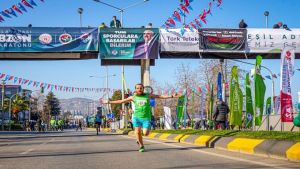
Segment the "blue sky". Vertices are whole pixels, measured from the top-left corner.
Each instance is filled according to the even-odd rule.
[[[0,24],[0,26],[26,26],[31,23],[34,27],[80,27],[79,15],[76,10],[80,7],[83,8],[83,26],[88,26],[97,27],[102,21],[108,25],[113,15],[115,15],[120,18],[119,12],[111,8],[95,2],[92,0],[45,0],[45,3],[41,3],[40,0],[33,0],[39,5],[33,9],[28,9],[28,12],[15,18],[9,19]],[[101,76],[105,75],[106,71],[105,67],[100,66],[100,60],[92,60],[68,61],[0,61],[0,72],[37,81],[66,86],[100,88],[105,86],[105,79],[89,78],[90,75]],[[220,28],[236,28],[240,20],[244,19],[250,28],[265,28],[265,18],[263,14],[266,9],[270,12],[269,21],[269,27],[280,21],[287,24],[291,28],[300,28],[300,19],[299,14],[300,0],[224,0],[221,9],[213,8],[212,15],[208,17],[208,23],[205,27]],[[160,27],[178,6],[180,0],[151,0],[141,5],[130,8],[124,12],[124,26],[129,27],[139,27],[152,21],[154,27]],[[175,69],[182,63],[189,64],[192,69],[196,69],[201,60],[185,59],[157,59],[155,67],[151,67],[151,76],[161,84],[175,82]],[[125,66],[125,76],[128,87],[131,88],[140,81],[140,67],[136,66]],[[108,66],[109,74],[116,74],[117,76],[110,79],[109,88],[121,88],[121,66]],[[187,18],[187,22],[193,20],[202,10],[208,6],[209,0],[194,0],[191,7],[195,8]],[[81,94],[75,93],[54,92],[60,98],[83,97],[90,97],[95,99],[102,96],[98,94],[88,93]],[[103,0],[103,1],[122,8],[130,5],[140,0]],[[280,67],[280,60],[264,60],[263,65],[271,68],[275,73],[279,73]],[[293,95],[295,98],[300,90],[299,81],[300,71],[296,72],[292,89]],[[21,0],[9,0],[1,2],[0,11],[8,8]],[[270,80],[266,80],[267,88],[267,97],[271,94],[271,85]],[[275,93],[279,95],[279,78],[275,82]],[[250,70],[251,66],[241,65],[243,69]],[[296,68],[300,68],[299,61],[296,61]],[[248,61],[253,63],[253,59]],[[266,72],[262,72],[266,75]]]

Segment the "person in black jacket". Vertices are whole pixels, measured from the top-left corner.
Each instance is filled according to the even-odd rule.
[[[239,28],[247,28],[248,26],[244,21],[243,19],[242,19],[239,24]]]
[[[215,122],[215,128],[216,128],[220,127],[223,131],[226,127],[226,123],[228,118],[229,108],[227,104],[221,100],[220,99],[217,103],[214,113],[213,118]]]

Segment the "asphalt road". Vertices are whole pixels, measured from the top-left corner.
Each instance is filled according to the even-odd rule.
[[[90,168],[113,169],[123,168],[128,169],[135,168],[139,169],[156,168],[172,169],[180,168],[184,169],[189,168],[299,168],[300,163],[291,162],[284,160],[274,159],[219,150],[191,145],[175,143],[168,141],[160,141],[152,139],[146,139],[145,143],[146,151],[142,153],[138,152],[138,148],[134,138],[128,136],[104,134],[104,133],[96,137],[95,132],[87,131],[79,132],[68,131],[64,132],[37,134],[20,133],[6,134],[0,132],[0,168],[3,169],[24,169],[41,169],[65,169],[88,169]]]

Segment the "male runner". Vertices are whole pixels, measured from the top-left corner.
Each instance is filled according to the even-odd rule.
[[[95,121],[97,134],[97,136],[100,131],[101,124],[102,120],[102,117],[100,116],[102,116],[100,111],[97,111],[97,114],[95,116]]]
[[[140,147],[139,152],[144,152],[145,150],[143,142],[141,129],[143,129],[143,132],[145,136],[149,135],[150,125],[151,119],[151,115],[150,98],[164,99],[173,98],[177,98],[181,96],[176,94],[174,95],[168,96],[164,95],[160,95],[148,94],[144,93],[144,88],[143,84],[136,84],[135,87],[135,93],[134,95],[122,100],[111,101],[107,100],[102,102],[105,104],[119,104],[131,102],[131,101],[134,102],[134,110],[133,125],[135,129],[135,134],[137,139],[137,143],[138,143]]]

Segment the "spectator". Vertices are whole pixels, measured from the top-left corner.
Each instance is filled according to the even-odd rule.
[[[243,19],[242,19],[239,24],[239,28],[247,28],[248,26],[244,21]]]
[[[278,23],[273,25],[273,29],[278,29],[282,27],[282,22],[278,22]]]
[[[149,24],[145,27],[148,28],[152,28],[152,23],[147,23]]]
[[[121,28],[121,24],[119,20],[118,20],[116,16],[113,16],[113,19],[110,23],[110,27],[113,28]]]
[[[228,118],[229,108],[227,104],[221,100],[220,99],[217,103],[216,109],[215,109],[214,113],[213,118],[215,122],[215,128],[216,128],[220,127],[223,131],[226,127],[226,122]]]
[[[104,22],[102,22],[99,27],[100,28],[107,28],[107,27]]]

